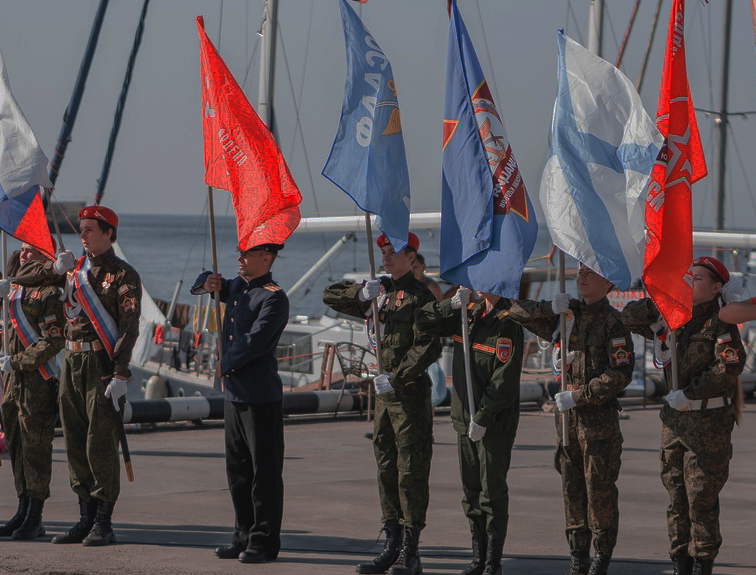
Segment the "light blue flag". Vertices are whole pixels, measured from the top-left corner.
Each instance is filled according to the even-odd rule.
[[[646,185],[663,140],[654,123],[642,107],[641,101],[631,82],[616,68],[559,32],[558,91],[553,114],[549,154],[541,181],[540,198],[553,243],[623,290],[641,275],[645,244],[644,234]]]
[[[409,179],[396,88],[390,63],[385,55],[346,0],[341,0],[340,9],[344,31],[347,57],[347,74],[344,98],[339,127],[322,174],[349,195],[360,208],[380,217],[379,225],[397,252],[405,246],[408,241],[410,200]]]

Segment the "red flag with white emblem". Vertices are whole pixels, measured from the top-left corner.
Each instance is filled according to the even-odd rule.
[[[652,171],[646,206],[647,244],[645,254],[643,278],[646,289],[669,327],[674,330],[688,321],[692,314],[692,276],[690,272],[692,260],[692,219],[691,184],[708,175],[689,87],[686,69],[684,41],[684,0],[673,0],[671,11],[657,114],[657,127],[666,140]]]
[[[199,37],[201,69],[203,126],[205,165],[205,182],[210,186],[231,192],[237,224],[239,249],[244,250],[264,243],[282,243],[296,229],[301,219],[299,208],[302,198],[283,156],[271,133],[258,116],[205,33],[203,16],[197,16],[196,23]]]

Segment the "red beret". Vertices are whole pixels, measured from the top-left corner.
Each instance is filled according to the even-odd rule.
[[[694,259],[693,266],[701,266],[706,268],[715,274],[720,281],[724,284],[728,282],[730,278],[729,272],[725,265],[719,260],[710,256],[705,256]]]
[[[415,251],[419,251],[419,238],[413,233],[409,231],[407,246]],[[382,234],[377,238],[376,242],[379,248],[381,248],[387,245],[390,245],[390,241],[385,234]]]
[[[102,221],[117,229],[118,225],[118,217],[114,211],[106,207],[94,204],[87,206],[81,209],[79,213],[79,219],[94,219]]]

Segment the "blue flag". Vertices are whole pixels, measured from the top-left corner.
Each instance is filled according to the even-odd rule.
[[[448,46],[443,141],[443,170],[440,254],[441,278],[483,292],[517,299],[523,269],[534,247],[537,231],[535,215],[504,128],[455,0],[451,4]]]
[[[407,244],[409,230],[410,186],[396,88],[391,66],[385,55],[346,0],[341,0],[340,9],[345,37],[347,60],[347,77],[339,127],[322,174],[349,195],[361,209],[380,217],[379,225],[397,252]]]

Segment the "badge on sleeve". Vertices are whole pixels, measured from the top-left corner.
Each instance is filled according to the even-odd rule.
[[[624,346],[620,346],[615,352],[616,353],[611,354],[615,361],[615,366],[626,364],[630,364],[630,356],[629,351],[625,350]]]
[[[128,298],[124,298],[121,304],[125,312],[127,312],[135,309],[136,306],[134,297],[126,297]]]
[[[728,345],[720,354],[722,357],[725,363],[738,363],[739,359],[738,349],[733,348]]]
[[[508,361],[512,354],[512,340],[509,338],[498,338],[496,342],[496,354],[498,359],[504,363]]]

